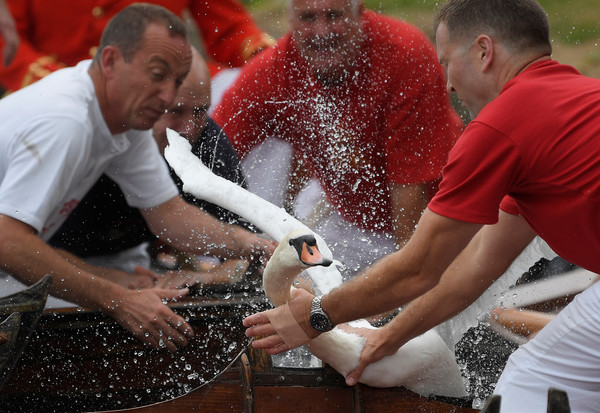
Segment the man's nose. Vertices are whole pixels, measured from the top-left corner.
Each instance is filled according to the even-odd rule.
[[[177,90],[177,85],[175,81],[171,82],[166,82],[162,88],[160,94],[160,99],[165,103],[165,107],[169,107],[173,102],[175,98]]]
[[[327,37],[331,34],[331,29],[330,25],[325,18],[319,17],[321,18],[318,18],[314,21],[312,30],[314,35],[321,37]]]
[[[455,93],[456,91],[449,79],[447,81],[446,88],[449,94],[450,93]]]

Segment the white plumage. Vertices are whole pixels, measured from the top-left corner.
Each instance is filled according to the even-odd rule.
[[[424,396],[432,394],[453,397],[463,397],[467,395],[459,368],[451,351],[435,331],[430,331],[410,341],[400,348],[396,353],[368,366],[359,381],[374,387],[386,387],[403,386]],[[282,305],[292,298],[293,282],[298,275],[310,266],[302,261],[298,251],[303,250],[299,244],[313,237],[313,243],[317,244],[313,232],[307,229],[299,229],[292,232],[283,238],[265,268],[263,275],[263,284],[266,295],[276,307]],[[365,341],[361,335],[345,331],[342,324],[310,341],[307,346],[313,354],[345,376],[357,366]],[[353,328],[374,329],[366,320],[360,320],[350,323]],[[309,245],[309,249],[315,250],[314,245]],[[311,265],[321,265],[317,262]]]
[[[229,181],[214,175],[191,151],[191,144],[174,131],[167,129],[169,144],[165,150],[165,158],[184,183],[184,190],[199,198],[223,207],[245,218],[281,244],[277,251],[271,258],[264,273],[265,291],[275,306],[282,304],[289,300],[293,281],[301,271],[306,270],[319,292],[326,293],[342,283],[342,277],[335,265],[309,267],[301,263],[295,250],[284,247],[287,243],[289,233],[299,229],[304,234],[313,234],[324,257],[332,259],[331,252],[322,238],[283,210]],[[404,345],[396,354],[371,365],[364,373],[361,382],[377,387],[404,386],[422,395],[436,394],[447,396],[461,397],[466,395],[459,369],[452,353],[436,332],[432,330]],[[345,376],[357,365],[365,340],[357,334],[351,334],[337,328],[327,334],[323,334],[309,344],[313,353]],[[350,324],[355,327],[373,328],[367,321],[359,320]],[[279,276],[273,277],[273,267]]]

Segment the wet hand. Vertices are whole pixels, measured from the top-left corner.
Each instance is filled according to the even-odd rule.
[[[246,328],[246,336],[255,338],[262,337],[252,341],[253,348],[262,349],[272,355],[278,354],[291,349],[285,342],[277,332],[269,319],[269,314],[275,310],[267,310],[247,317],[243,320],[243,324]],[[293,299],[288,302],[289,308],[296,321],[309,338],[316,338],[320,333],[311,327],[309,323],[310,308],[312,300],[314,296],[303,289],[297,289],[292,292]]]
[[[367,339],[362,351],[359,363],[356,368],[349,373],[346,377],[346,384],[350,386],[354,385],[358,382],[364,371],[368,365],[377,361],[384,357],[395,353],[400,346],[396,345],[392,342],[390,342],[389,338],[391,331],[384,327],[373,329],[355,328],[345,325],[342,328],[349,332],[358,334]]]
[[[161,275],[141,266],[136,266],[134,269],[134,273],[129,277],[129,281],[127,286],[129,289],[133,289],[152,288],[156,286],[156,281]]]
[[[188,289],[174,290],[153,288],[138,290],[126,290],[128,293],[107,310],[125,328],[131,332],[138,339],[156,348],[165,348],[173,353],[179,347],[188,345],[188,340],[194,336],[193,328],[181,317],[175,313],[164,303],[184,297],[188,293]]]
[[[248,259],[249,262],[252,262],[259,258],[264,265],[272,255],[278,244],[275,240],[267,239],[245,230],[247,237],[244,243],[244,250],[241,257]]]

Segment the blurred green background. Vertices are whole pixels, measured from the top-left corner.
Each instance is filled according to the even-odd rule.
[[[583,73],[587,75],[600,78],[600,2],[596,0],[538,0],[548,14],[550,22],[555,59],[573,65]],[[427,35],[432,36],[432,16],[437,6],[443,2],[432,0],[364,0],[367,8],[406,20],[421,28]],[[244,0],[260,26],[277,38],[287,31],[286,10],[288,0]]]

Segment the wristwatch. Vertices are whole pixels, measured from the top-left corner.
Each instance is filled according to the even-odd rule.
[[[334,326],[331,322],[328,316],[324,311],[321,306],[321,301],[323,296],[316,296],[312,301],[309,322],[312,327],[318,331],[322,332],[326,332],[332,330]]]

